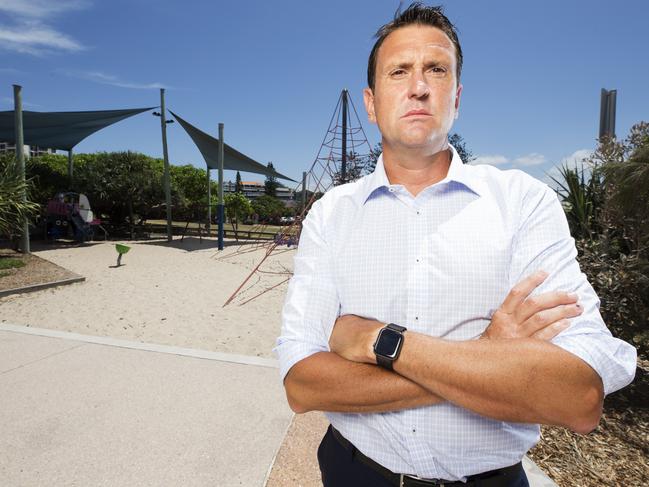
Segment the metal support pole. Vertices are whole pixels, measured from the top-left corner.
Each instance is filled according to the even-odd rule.
[[[340,183],[343,184],[347,182],[347,121],[348,101],[347,96],[348,94],[347,89],[344,89],[342,93],[342,152],[341,175],[341,179]]]
[[[303,172],[302,181],[302,193],[301,197],[302,203],[302,210],[303,212],[306,207],[306,194],[307,176],[307,172]]]
[[[164,176],[165,196],[166,208],[167,230],[167,240],[171,242],[173,238],[172,231],[171,195],[170,186],[170,174],[167,143],[166,124],[165,96],[164,98],[165,89],[161,87],[160,92],[161,124],[164,167]]]
[[[224,186],[223,182],[224,174],[223,176],[224,166],[224,124],[220,122],[218,126],[219,132],[219,141],[218,164],[218,204],[217,211],[219,223],[218,226],[218,249],[223,251],[224,245]]]
[[[211,221],[212,217],[211,212],[211,181],[210,170],[209,166],[206,166],[207,178],[207,221],[206,228],[208,237],[210,236],[211,228]]]
[[[25,183],[25,165],[24,142],[22,107],[22,87],[19,85],[13,85],[14,91],[14,116],[15,148],[15,153],[21,180]],[[20,247],[22,253],[26,254],[30,254],[29,222],[25,218],[23,225]],[[23,203],[27,201],[26,188],[21,197]]]
[[[68,150],[68,181],[69,189],[72,190],[73,188],[73,149],[69,149],[71,150]]]

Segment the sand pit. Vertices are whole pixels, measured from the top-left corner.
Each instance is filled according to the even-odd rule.
[[[280,246],[261,268],[267,272],[255,275],[235,301],[223,309],[223,304],[265,255],[265,248],[243,253],[253,247],[228,242],[225,250],[219,253],[214,239],[185,238],[182,243],[178,238],[171,243],[162,241],[123,242],[132,248],[122,259],[123,266],[116,268],[117,253],[113,242],[89,244],[77,247],[34,246],[34,254],[87,278],[84,283],[0,299],[0,322],[169,345],[272,358],[272,349],[280,330],[280,316],[287,283],[282,284],[245,305],[241,303],[289,276],[281,274],[292,269],[295,250]]]

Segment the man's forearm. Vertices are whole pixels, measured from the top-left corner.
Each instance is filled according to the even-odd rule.
[[[284,382],[289,404],[295,412],[302,413],[314,410],[334,412],[368,413],[373,412],[383,412],[413,408],[439,403],[444,401],[425,388],[404,377],[385,370],[375,365],[358,363],[349,361],[332,352],[319,352],[295,364],[288,373]]]
[[[547,342],[531,339],[448,341],[408,331],[401,354],[393,366],[396,372],[451,402],[485,416],[505,421],[551,424],[565,426],[577,432],[588,432],[595,427],[600,415],[603,396],[601,381],[597,373],[579,358]]]

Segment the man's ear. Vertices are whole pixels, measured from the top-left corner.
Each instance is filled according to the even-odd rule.
[[[374,96],[372,90],[368,87],[363,90],[363,97],[365,106],[368,116],[368,120],[372,123],[376,123],[376,119],[374,107]]]
[[[462,84],[458,84],[455,101],[455,118],[456,120],[459,116],[459,110],[461,95],[463,89],[463,85]]]

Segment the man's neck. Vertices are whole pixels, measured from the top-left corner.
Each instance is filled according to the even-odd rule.
[[[452,155],[450,147],[446,143],[436,151],[425,152],[421,151],[414,151],[394,150],[388,145],[384,143],[383,154],[383,162],[387,178],[391,184],[397,184],[402,185],[414,196],[427,187],[442,180],[447,176]]]

